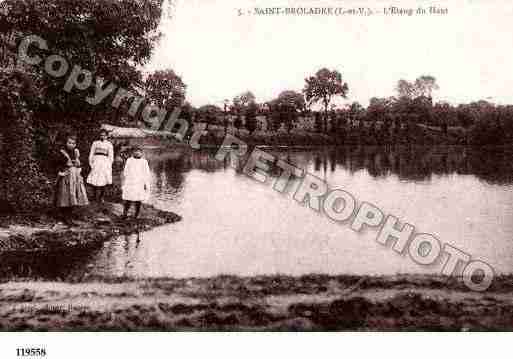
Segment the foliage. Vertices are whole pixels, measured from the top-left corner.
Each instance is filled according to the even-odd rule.
[[[428,75],[424,75],[417,78],[414,82],[410,82],[406,80],[402,79],[398,81],[396,88],[399,97],[403,97],[413,99],[420,97],[427,97],[431,98],[434,90],[439,90],[439,86],[436,82],[436,78],[432,76]]]
[[[95,75],[126,89],[138,90],[143,85],[140,67],[148,62],[154,47],[160,35],[157,31],[160,20],[162,0],[57,0],[53,1],[33,0],[7,0],[3,3],[7,11],[5,15],[0,16],[0,25],[5,32],[17,31],[23,34],[36,34],[47,41],[49,49],[45,55],[58,54],[66,58],[71,67],[77,65],[90,71]],[[88,91],[63,92],[63,85],[67,77],[55,78],[46,74],[41,66],[34,66],[29,68],[38,78],[38,85],[42,93],[42,103],[34,111],[38,133],[47,137],[44,141],[49,142],[56,137],[54,131],[63,125],[71,127],[74,131],[82,134],[80,145],[91,140],[102,122],[113,122],[113,124],[123,124],[118,112],[107,105],[108,101],[93,107],[83,100],[94,91],[94,83]]]
[[[277,132],[281,126],[282,124],[282,120],[280,112],[276,111],[270,106],[269,107],[269,113],[268,118],[269,124],[268,129],[272,132]]]
[[[239,96],[234,97],[232,106],[235,111],[239,112],[243,109],[247,107],[250,103],[255,103],[256,99],[254,95],[251,91],[247,91],[243,93],[238,95]]]
[[[48,194],[51,193],[48,180],[43,174],[34,155],[34,139],[32,101],[38,97],[33,81],[28,74],[17,71],[0,71],[0,152],[0,212],[27,211],[49,202]]]
[[[256,130],[257,126],[257,121],[256,117],[257,113],[257,105],[253,102],[248,105],[248,107],[246,111],[245,122],[245,126],[246,128],[249,132],[251,134]]]
[[[207,130],[209,126],[216,123],[218,118],[223,115],[222,109],[215,105],[205,105],[200,107],[197,111],[199,119],[199,121],[204,122],[207,124]]]
[[[2,4],[2,12],[0,16],[0,28],[6,33],[35,34],[47,41],[49,49],[38,52],[42,58],[49,55],[59,54],[67,60],[71,69],[75,64],[106,80],[105,87],[110,82],[129,90],[139,91],[143,85],[140,67],[147,63],[160,35],[157,31],[160,20],[162,0],[56,0],[52,1],[34,0],[5,0]],[[59,136],[69,131],[79,134],[79,146],[82,153],[87,153],[88,147],[99,129],[101,123],[126,124],[120,113],[124,108],[113,109],[108,98],[101,104],[93,107],[84,100],[94,92],[95,83],[87,91],[63,91],[63,86],[71,70],[60,79],[47,75],[42,66],[26,66],[27,76],[39,95],[27,97],[21,93],[29,86],[17,84],[22,75],[11,69],[8,73],[2,73],[2,83],[0,104],[2,108],[2,138],[4,150],[2,154],[2,187],[1,192],[3,204],[20,209],[25,209],[47,200],[52,191],[47,188],[47,179],[40,170],[49,168],[47,160],[51,151],[58,146]],[[38,157],[33,154],[36,145]]]
[[[325,120],[324,128],[325,132],[327,128],[327,119],[328,107],[334,97],[339,96],[346,98],[349,88],[346,82],[343,82],[341,73],[336,70],[331,71],[326,68],[321,68],[316,74],[305,79],[306,84],[303,90],[306,100],[309,105],[313,103],[321,102],[323,104],[325,113],[324,122]]]
[[[291,90],[287,90],[280,93],[277,98],[269,102],[270,110],[277,114],[275,117],[280,126],[283,124],[289,133],[293,129],[298,118],[298,113],[306,111],[306,105],[304,97],[302,94]]]
[[[146,98],[154,104],[166,110],[169,113],[165,120],[159,126],[158,130],[165,130],[170,115],[175,108],[180,108],[185,102],[186,86],[181,77],[176,74],[173,70],[169,69],[167,70],[159,70],[152,73],[148,76],[145,82]]]
[[[315,128],[315,132],[319,133],[323,133],[324,131],[323,127],[323,123],[321,115],[319,112],[315,112],[315,120],[314,124]]]
[[[242,125],[242,116],[240,115],[236,115],[235,119],[233,124],[235,128],[239,131],[241,129]]]

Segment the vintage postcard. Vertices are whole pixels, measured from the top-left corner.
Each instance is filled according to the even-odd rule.
[[[509,1],[445,0],[436,1],[326,0],[2,0],[0,8],[0,330],[7,332],[326,332],[513,331],[513,5]],[[9,350],[9,357],[53,358],[49,347],[21,343]]]

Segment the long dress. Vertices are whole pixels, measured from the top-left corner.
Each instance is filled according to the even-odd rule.
[[[90,185],[101,187],[112,184],[112,165],[114,157],[114,152],[112,143],[106,140],[104,141],[98,140],[93,143],[90,150],[89,159],[89,163],[91,167],[91,171],[87,178],[87,183],[92,184]]]
[[[76,149],[71,153],[65,149],[61,149],[57,155],[57,170],[65,175],[59,175],[57,180],[55,198],[55,205],[58,207],[84,206],[89,204],[85,187],[81,172],[80,155],[78,149]]]
[[[150,187],[151,175],[147,159],[131,157],[127,159],[123,172],[122,199],[128,201],[136,201],[147,202],[150,196]]]

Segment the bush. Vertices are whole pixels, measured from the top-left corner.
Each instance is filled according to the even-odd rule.
[[[32,80],[27,74],[19,71],[0,71],[0,126],[2,135],[0,146],[2,150],[0,154],[0,212],[28,211],[50,202],[50,183],[41,171],[34,152],[34,140],[33,115],[34,99],[37,98]]]

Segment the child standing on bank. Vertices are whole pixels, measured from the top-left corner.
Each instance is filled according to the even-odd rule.
[[[77,138],[71,135],[66,137],[66,142],[64,147],[60,149],[55,158],[55,166],[58,172],[58,178],[56,186],[55,201],[55,205],[60,211],[62,218],[66,223],[70,223],[74,207],[84,206],[89,204],[81,171],[80,153],[76,146]]]
[[[127,218],[130,207],[135,203],[135,213],[134,218],[138,218],[142,202],[148,201],[150,194],[150,182],[151,176],[149,166],[147,160],[143,158],[143,153],[140,147],[137,146],[133,148],[132,156],[126,160],[126,162],[123,173],[122,198],[124,201],[124,207],[123,218]]]
[[[112,165],[114,158],[114,152],[112,143],[108,141],[108,132],[103,129],[100,133],[100,140],[94,141],[91,147],[89,157],[89,162],[91,170],[86,182],[93,186],[94,190],[94,196],[96,201],[100,203],[104,201],[105,190],[106,186],[112,184]]]

